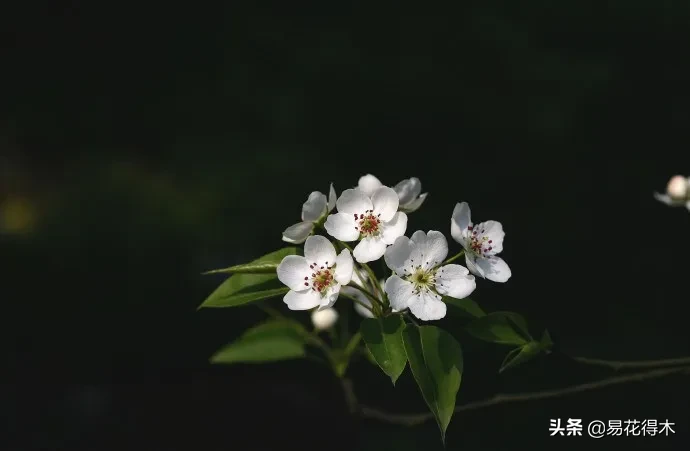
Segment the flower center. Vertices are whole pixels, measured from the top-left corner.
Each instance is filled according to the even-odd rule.
[[[493,241],[489,237],[485,235],[485,229],[471,225],[467,227],[470,232],[469,243],[471,251],[476,255],[482,257],[487,257],[492,255],[491,251],[493,249],[492,245]]]
[[[436,280],[435,277],[436,270],[425,270],[420,267],[422,266],[417,266],[413,273],[407,276],[407,280],[413,283],[414,287],[414,294],[418,294],[421,292],[428,292],[434,289]]]
[[[356,220],[359,225],[354,227],[363,235],[368,236],[377,236],[380,232],[381,221],[380,218],[380,214],[376,215],[373,214],[373,210],[368,210],[363,214],[359,214],[361,215],[354,214]]]
[[[324,266],[320,266],[315,263],[311,264],[310,268],[314,271],[311,275],[311,277],[304,277],[306,287],[311,286],[312,291],[316,291],[320,294],[324,294],[328,289],[336,283],[334,277],[334,272],[335,263],[329,266],[327,261]]]

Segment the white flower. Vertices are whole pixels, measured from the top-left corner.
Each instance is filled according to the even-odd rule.
[[[284,301],[291,310],[307,310],[318,306],[321,309],[331,307],[337,299],[341,286],[350,282],[353,270],[353,261],[349,251],[345,248],[337,257],[335,249],[328,239],[319,235],[307,237],[304,247],[304,256],[288,255],[282,260],[277,269],[277,278],[291,290],[284,296]]]
[[[667,205],[675,207],[680,206],[686,206],[690,211],[690,179],[680,175],[676,175],[670,179],[667,185],[666,194],[654,193],[655,199]]]
[[[428,193],[420,194],[422,189],[420,179],[414,177],[401,181],[393,188],[399,198],[399,210],[408,213],[416,211],[423,203],[428,195]],[[367,174],[359,179],[357,187],[371,197],[375,191],[383,185],[378,178],[371,174]]]
[[[311,317],[312,323],[317,331],[329,329],[334,326],[338,319],[338,315],[337,311],[333,308],[327,308],[325,309],[316,309],[312,311]]]
[[[366,318],[373,318],[374,316],[370,309],[372,308],[372,304],[368,297],[359,290],[352,286],[355,285],[366,289],[365,281],[368,280],[368,275],[362,270],[354,270],[350,284],[341,288],[341,293],[357,299],[359,303],[355,302],[354,305],[355,311],[362,316]],[[382,287],[385,285],[385,281],[381,278],[380,283]],[[383,302],[382,295],[377,298]],[[392,311],[397,312],[397,309]]]
[[[486,279],[497,282],[506,282],[511,276],[511,270],[504,260],[496,255],[502,251],[503,245],[504,233],[501,223],[494,221],[488,221],[473,225],[469,205],[465,202],[456,204],[451,220],[451,234],[455,241],[461,244],[465,251],[465,258],[467,266],[472,273]]]
[[[395,239],[404,234],[407,226],[407,217],[405,213],[397,211],[399,203],[398,197],[394,190],[388,187],[382,186],[373,193],[371,198],[358,188],[345,190],[338,199],[336,203],[338,213],[329,215],[324,225],[327,232],[336,239],[347,242],[360,240],[353,251],[354,258],[360,263],[365,263],[379,259],[384,253],[387,246],[394,243]]]
[[[314,224],[321,220],[324,216],[332,211],[335,206],[336,200],[336,193],[332,183],[327,200],[325,195],[318,191],[312,192],[302,207],[302,211],[301,215],[302,221],[287,228],[283,233],[282,239],[287,242],[297,244],[303,243],[309,235],[313,232]]]
[[[387,249],[384,257],[387,265],[395,273],[386,280],[385,288],[391,307],[399,311],[409,308],[413,315],[424,321],[442,319],[446,314],[446,305],[442,300],[443,295],[461,299],[471,294],[476,287],[475,279],[464,266],[453,264],[439,266],[447,256],[448,250],[447,240],[441,232],[429,231],[427,235],[422,231],[416,231],[411,238],[399,237],[393,245]]]

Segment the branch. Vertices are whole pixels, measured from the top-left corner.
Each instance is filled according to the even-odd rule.
[[[612,360],[594,359],[582,357],[572,357],[572,359],[580,363],[591,365],[603,366],[611,368],[615,370],[628,369],[654,368],[685,365],[690,365],[690,357],[655,360],[629,361],[618,361]]]
[[[454,412],[459,412],[483,408],[505,403],[554,398],[625,383],[647,380],[666,376],[674,373],[690,374],[690,365],[677,367],[657,369],[620,376],[613,377],[594,382],[581,384],[563,388],[515,394],[499,394],[487,399],[456,406]],[[393,424],[412,426],[423,423],[434,418],[431,413],[415,414],[394,414],[365,406],[361,406],[358,410],[362,417],[374,419]],[[641,363],[639,362],[626,362],[630,363]],[[350,391],[352,388],[350,383]]]

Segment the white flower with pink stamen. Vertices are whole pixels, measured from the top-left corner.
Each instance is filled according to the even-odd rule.
[[[461,244],[465,252],[465,258],[468,269],[474,274],[495,282],[506,282],[511,276],[511,270],[505,261],[496,255],[503,250],[503,240],[505,235],[501,223],[492,220],[476,224],[472,224],[470,206],[465,202],[456,204],[451,220],[451,234],[455,241]]]
[[[349,250],[344,249],[338,256],[330,240],[322,236],[316,235],[307,238],[304,247],[304,256],[288,255],[282,260],[277,269],[277,278],[291,290],[284,296],[284,301],[291,310],[307,310],[318,306],[320,310],[330,307],[336,302],[342,285],[348,284],[351,280],[353,269],[353,261]]]
[[[365,263],[376,260],[383,256],[388,245],[393,244],[398,237],[404,235],[407,224],[407,217],[405,213],[397,211],[399,203],[398,196],[394,190],[388,187],[383,186],[376,189],[370,197],[358,188],[345,190],[337,200],[336,205],[338,213],[328,215],[324,227],[329,234],[338,240],[346,242],[359,241],[353,251],[354,258],[360,263]]]
[[[303,204],[301,216],[302,221],[289,227],[283,232],[282,237],[283,241],[296,244],[301,244],[312,234],[315,224],[334,209],[336,201],[336,191],[331,183],[328,199],[323,193],[316,191],[312,192],[308,197],[307,201]]]

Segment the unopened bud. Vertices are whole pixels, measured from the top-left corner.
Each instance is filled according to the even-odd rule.
[[[316,309],[312,312],[311,317],[312,322],[316,330],[325,330],[330,328],[336,323],[338,318],[338,314],[336,310],[332,308],[326,308],[328,309],[320,310]]]
[[[688,190],[688,179],[680,175],[677,175],[671,178],[667,186],[667,194],[673,199],[683,199],[687,196]]]

